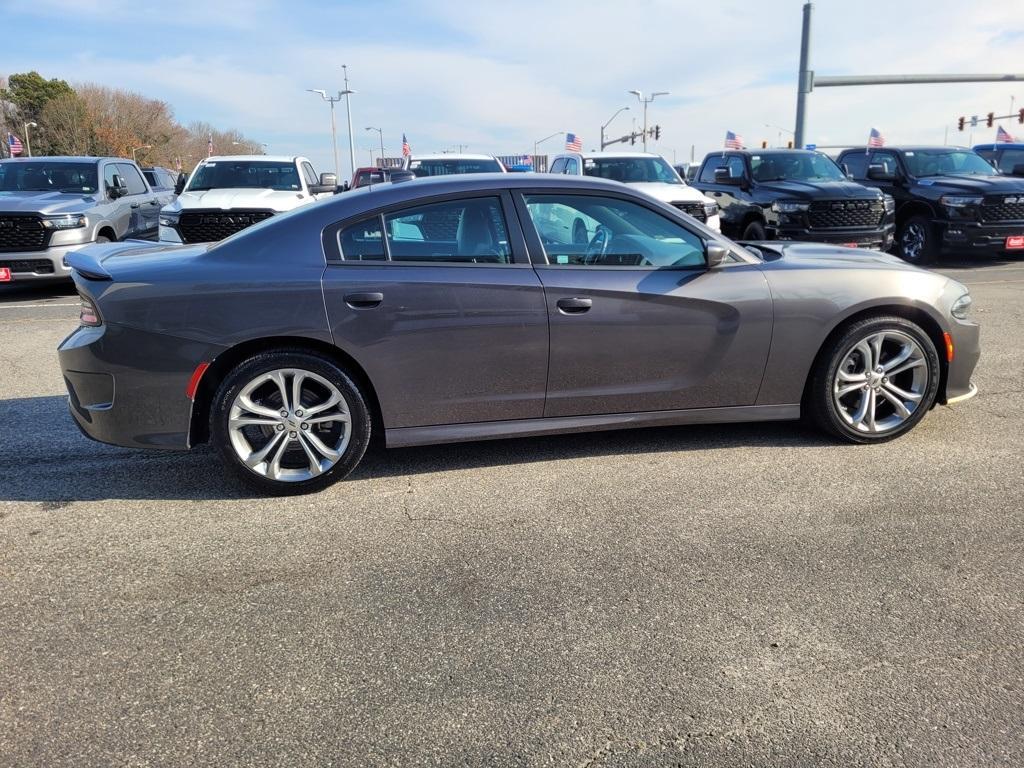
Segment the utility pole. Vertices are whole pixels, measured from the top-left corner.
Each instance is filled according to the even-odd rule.
[[[798,88],[794,138],[794,148],[801,149],[804,145],[804,130],[806,115],[806,98],[813,88],[814,74],[809,69],[809,64],[811,33],[811,23],[813,6],[811,2],[806,2],[803,8],[803,21],[798,79]]]
[[[354,141],[350,103],[350,96],[356,92],[349,88],[349,82],[347,72],[347,65],[342,64],[345,88],[339,95],[345,95],[349,139],[350,163],[353,175],[355,171],[355,154]]]
[[[341,100],[342,92],[339,91],[337,97],[329,97],[324,89],[307,89],[308,92],[312,92],[321,95],[322,99],[330,103],[331,120],[332,143],[334,158],[336,178],[340,178],[340,171],[336,136],[335,103]]]

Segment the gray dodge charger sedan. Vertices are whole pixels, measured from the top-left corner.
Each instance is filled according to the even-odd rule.
[[[911,429],[936,402],[951,403],[974,395],[971,375],[979,356],[979,327],[968,319],[971,299],[964,285],[878,253],[817,244],[731,242],[680,212],[624,185],[586,177],[490,174],[382,185],[341,195],[267,220],[216,244],[166,247],[128,242],[88,247],[69,256],[81,300],[81,325],[58,348],[72,413],[84,433],[98,440],[130,447],[184,450],[210,440],[233,472],[266,493],[294,493],[321,488],[353,471],[376,432],[388,447],[655,425],[807,419],[842,440],[865,443],[890,439]]]

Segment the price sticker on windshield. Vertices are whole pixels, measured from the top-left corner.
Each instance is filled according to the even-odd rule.
[[[12,276],[11,271],[9,267],[0,267],[0,282],[9,282],[12,280]]]

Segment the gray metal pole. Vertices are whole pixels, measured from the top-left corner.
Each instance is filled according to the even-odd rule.
[[[350,105],[350,95],[355,92],[349,88],[347,72],[347,65],[342,65],[344,76],[345,89],[344,94],[346,98],[346,105],[349,139],[350,161],[352,175],[355,171],[355,156],[354,139],[352,129],[352,121]]]
[[[852,86],[898,84],[929,84],[952,83],[985,82],[1015,82],[1024,81],[1024,74],[990,74],[959,74],[913,75],[898,74],[892,75],[850,76],[827,76],[813,77],[813,87],[829,87]]]
[[[330,100],[331,117],[332,139],[335,169],[335,174],[337,179],[341,179],[336,136],[335,103],[337,99],[331,98]]]
[[[794,148],[803,148],[805,141],[806,99],[808,94],[815,84],[813,74],[809,68],[812,11],[813,7],[812,2],[806,2],[803,8],[803,22],[801,40],[801,47],[798,80],[798,87],[794,137]]]

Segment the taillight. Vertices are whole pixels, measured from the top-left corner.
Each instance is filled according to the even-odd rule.
[[[84,326],[90,326],[94,327],[102,324],[98,311],[92,300],[85,296],[80,296],[80,324]]]

